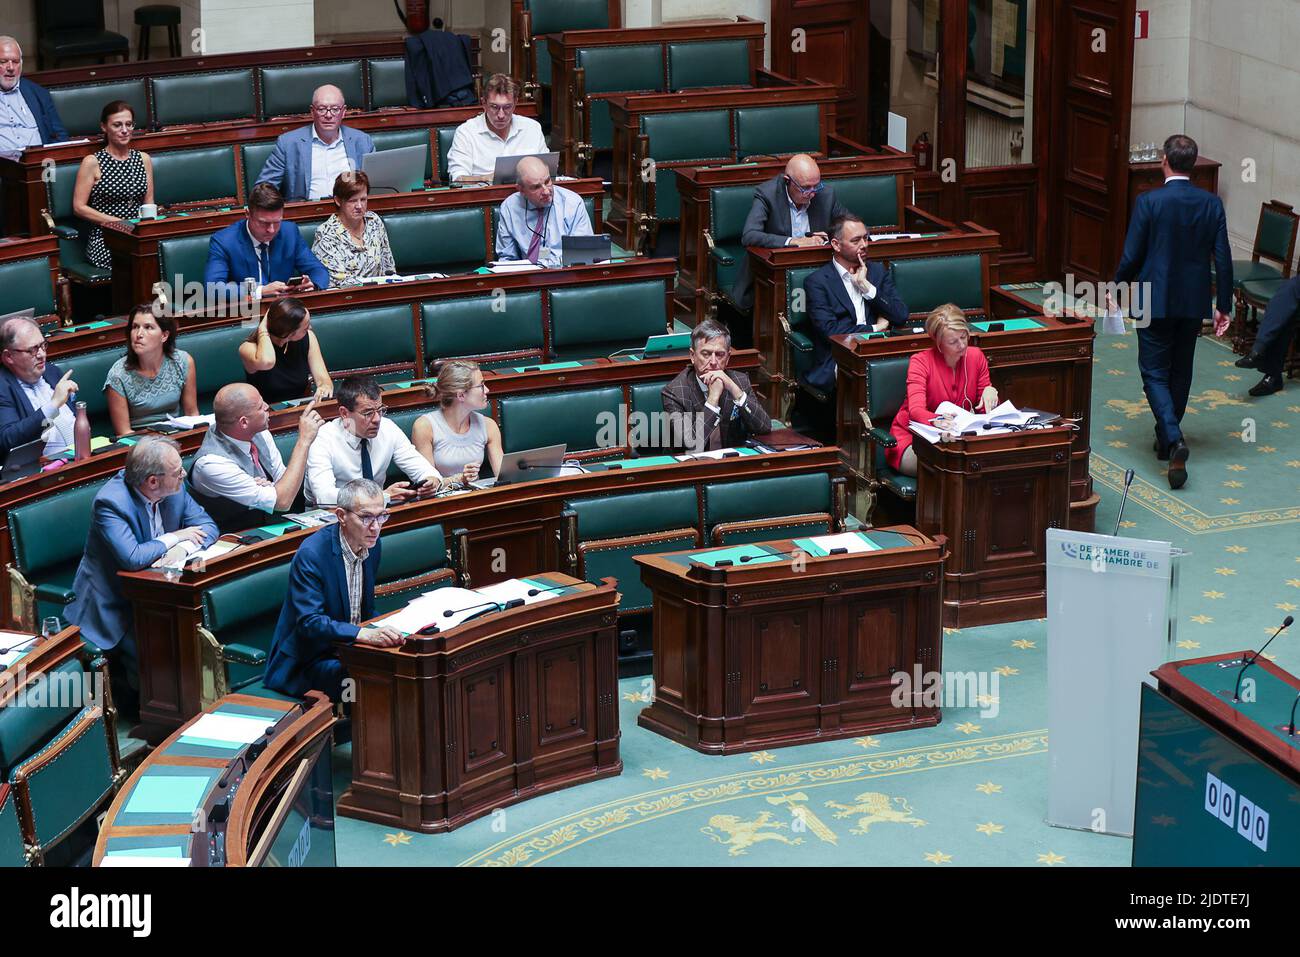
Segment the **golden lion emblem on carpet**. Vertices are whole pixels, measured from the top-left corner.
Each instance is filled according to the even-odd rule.
[[[1206,404],[1212,412],[1222,406],[1247,406],[1246,402],[1229,394],[1223,390],[1215,389],[1209,389],[1199,395],[1189,396],[1189,404]]]
[[[832,800],[826,802],[826,806],[837,809],[834,818],[839,819],[861,814],[857,827],[849,831],[854,834],[867,834],[871,825],[878,822],[908,823],[915,827],[925,826],[927,822],[915,816],[907,800],[901,797],[896,797],[891,800],[887,795],[877,792],[866,792],[855,797],[856,805],[846,805]]]
[[[775,840],[791,845],[803,844],[803,838],[791,839],[782,834],[761,830],[765,828],[779,829],[788,827],[783,822],[771,822],[772,813],[764,811],[754,821],[745,821],[735,815],[725,814],[715,815],[709,819],[709,825],[699,829],[716,842],[729,847],[729,856],[745,855],[747,849],[760,841]],[[727,835],[725,839],[717,833],[719,830]]]

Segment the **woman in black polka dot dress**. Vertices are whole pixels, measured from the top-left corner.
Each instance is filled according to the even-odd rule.
[[[129,103],[120,100],[109,103],[101,113],[101,125],[105,139],[104,149],[84,158],[78,171],[73,200],[73,212],[80,218],[92,224],[87,241],[87,259],[101,269],[111,269],[111,255],[104,242],[102,224],[137,217],[141,204],[153,204],[153,171],[151,159],[147,154],[131,148],[134,126],[134,111]]]

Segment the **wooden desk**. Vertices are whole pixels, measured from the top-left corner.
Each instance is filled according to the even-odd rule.
[[[52,235],[47,234],[26,238],[0,239],[0,268],[5,264],[40,257],[47,258],[50,277],[48,300],[54,304],[54,310],[38,309],[37,321],[43,323],[54,320],[67,321],[71,320],[71,297],[69,281],[61,275],[57,239]],[[0,314],[17,311],[47,300],[46,289],[21,290],[9,289],[4,291],[4,300],[14,307],[0,309]]]
[[[1072,321],[1040,314],[1031,317],[1043,325],[1040,329],[973,332],[970,341],[984,352],[990,367],[990,379],[1001,397],[1012,400],[1016,405],[1050,411],[1078,421],[1079,430],[1072,434],[1070,457],[1069,528],[1091,532],[1100,495],[1094,492],[1089,466],[1093,343],[1096,334],[1092,321]],[[853,514],[868,515],[872,509],[867,494],[870,447],[864,418],[869,404],[865,363],[878,358],[908,355],[930,347],[931,341],[924,334],[863,340],[852,335],[831,337],[831,348],[837,364],[836,414],[837,443],[845,455],[854,502]],[[1002,300],[993,297],[993,319],[1002,318]],[[887,430],[892,422],[872,423]]]
[[[688,560],[697,550],[636,557],[644,582],[654,590],[654,700],[638,717],[639,725],[704,754],[727,754],[936,725],[942,716],[938,707],[894,705],[894,673],[940,672],[942,643],[940,608],[944,586],[945,543],[905,526],[879,530],[902,536],[907,544],[876,551],[804,559],[800,570],[792,560],[712,568]],[[762,543],[779,554],[795,552],[793,540]]]
[[[183,861],[187,867],[263,866],[277,832],[275,863],[282,866],[292,862],[278,857],[283,848],[298,866],[334,866],[333,791],[330,756],[334,718],[328,697],[313,690],[300,702],[238,694],[224,696],[200,714],[196,714],[148,754],[117,795],[107,813],[96,844],[92,867],[111,866],[114,854],[153,855]],[[207,779],[193,808],[173,812],[133,810],[130,801],[143,781],[154,787],[179,774]],[[214,713],[227,717],[265,720],[267,732],[253,744],[222,746],[185,737],[202,716]],[[310,837],[301,839],[310,824]]]
[[[214,232],[246,218],[245,208],[226,208],[152,220],[124,221],[107,224],[104,231],[105,242],[113,256],[113,310],[123,314],[136,303],[152,301],[155,286],[161,279],[171,285],[173,292],[170,301],[175,302],[188,282],[203,283],[203,276],[160,276],[159,243],[168,239]],[[478,207],[483,211],[485,244],[489,260],[495,259],[493,239],[493,212],[517,189],[513,185],[457,188],[445,187],[399,194],[377,194],[369,199],[369,209],[381,216],[391,213]],[[284,209],[284,218],[298,223],[323,221],[336,212],[335,202],[329,201],[287,203]],[[562,185],[584,198],[595,197],[593,231],[602,232],[603,185],[598,178],[566,182]]]
[[[945,571],[943,626],[963,628],[1046,616],[1046,529],[1069,527],[1070,429],[1054,428],[967,438],[935,445],[918,438],[913,445],[918,459],[917,526],[928,535],[945,535],[954,547]]]
[[[612,578],[597,586],[560,574],[530,576],[546,587],[573,586],[546,600],[483,616],[428,638],[412,638],[397,649],[338,643],[338,652],[355,684],[352,785],[339,797],[338,814],[379,824],[429,833],[452,830],[495,809],[559,789],[620,774],[616,634],[618,595]]]

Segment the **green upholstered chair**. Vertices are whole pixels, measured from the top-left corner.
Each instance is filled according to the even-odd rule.
[[[155,200],[160,207],[181,207],[193,205],[235,204],[238,200],[235,147],[228,145],[190,149],[161,151],[153,156]]]
[[[671,319],[667,311],[664,280],[652,280],[552,289],[549,296],[553,355],[557,359],[583,358],[610,355],[621,350],[643,346],[650,335],[663,335],[670,327]]]
[[[662,389],[668,380],[653,382],[636,382],[629,385],[631,413],[647,417],[639,420],[648,424],[665,421],[659,417],[663,412]],[[630,426],[630,439],[634,440],[640,437],[645,441],[633,442],[633,450],[639,456],[657,455],[668,451],[667,447],[658,440],[665,438],[662,434],[656,435],[652,428],[647,433],[639,437],[634,426]]]
[[[945,303],[952,303],[964,310],[987,311],[987,291],[984,285],[981,253],[967,253],[955,255],[920,257],[894,260],[890,265],[893,282],[897,293],[913,314],[924,314]]]
[[[212,401],[217,391],[227,383],[244,381],[244,369],[238,355],[238,346],[248,337],[249,329],[236,325],[183,333],[177,338],[177,347],[189,353],[195,365],[197,402],[201,415],[212,412]]]
[[[383,216],[398,273],[408,275],[429,272],[466,273],[484,265],[487,260],[486,234],[484,212],[478,207],[455,209],[429,210],[393,213]]]
[[[600,388],[510,395],[500,399],[497,419],[501,429],[503,450],[509,452],[560,444],[566,444],[566,456],[600,452],[583,458],[621,457],[627,452],[623,447],[603,448],[600,444],[600,435],[610,416],[617,422],[624,391],[618,385]]]
[[[49,230],[58,238],[60,269],[74,283],[91,286],[105,284],[111,281],[111,271],[96,266],[87,259],[86,250],[90,225],[73,214],[73,195],[79,162],[55,164],[52,176],[46,180],[47,207],[41,213]]]
[[[256,183],[266,161],[275,148],[277,142],[273,139],[264,141],[245,143],[240,148],[240,167],[243,185],[242,198],[246,203],[248,194]]]
[[[786,294],[784,308],[777,316],[781,323],[785,349],[783,373],[789,381],[788,386],[800,388],[819,401],[825,401],[827,396],[806,383],[806,375],[812,366],[814,354],[812,322],[807,312],[803,285],[805,281],[818,267],[802,267],[787,270],[785,274]]]
[[[258,68],[262,98],[262,119],[269,120],[279,116],[303,115],[309,113],[314,89],[329,84],[339,87],[347,104],[354,109],[365,109],[362,62],[358,59],[283,66],[264,66]]]
[[[93,500],[107,479],[54,492],[8,511],[7,520],[14,557],[8,568],[12,607],[21,610],[21,619],[26,630],[37,631],[43,618],[56,615],[62,617],[74,597],[72,587],[84,548],[91,520]]]
[[[903,210],[899,207],[898,174],[874,175],[836,178],[826,181],[834,190],[837,201],[860,217],[868,228],[891,227],[901,227],[903,222]]]
[[[831,477],[825,473],[810,473],[705,485],[703,495],[705,544],[736,544],[786,538],[798,535],[832,533],[842,531],[845,505],[842,479],[834,480],[841,484],[834,490]]]
[[[551,64],[548,47],[544,39],[537,40],[547,34],[569,30],[592,29],[605,29],[610,27],[607,0],[526,0],[525,5],[531,16],[531,29],[536,57],[537,70],[536,81],[543,86],[549,86],[551,82]]]
[[[59,310],[50,276],[50,261],[48,256],[42,255],[0,263],[0,316],[30,308],[34,309],[37,317],[52,315]]]
[[[1235,288],[1240,288],[1244,282],[1290,277],[1300,222],[1300,214],[1296,213],[1292,205],[1275,200],[1261,204],[1256,234],[1250,259],[1233,260],[1233,280]],[[1270,262],[1260,262],[1261,258]]]
[[[437,149],[438,177],[439,181],[445,184],[450,182],[448,161],[449,153],[453,143],[456,127],[452,126],[436,127],[434,137]]]
[[[613,145],[613,125],[605,99],[611,94],[658,92],[666,90],[662,46],[658,43],[615,45],[580,48],[575,51],[575,66],[582,71],[581,98],[575,100],[575,109],[579,111],[578,139],[595,150],[611,150]],[[592,155],[584,149],[583,157],[588,172]]]
[[[0,868],[22,867],[27,865],[26,846],[24,841],[16,803],[14,799],[11,786],[0,779]]]
[[[460,579],[451,559],[442,526],[435,523],[383,535],[381,559],[376,581],[375,600],[375,615],[384,614],[402,607],[413,598],[426,591],[457,584]]]
[[[383,109],[404,107],[408,105],[405,81],[405,60],[401,57],[371,58],[366,60],[366,108],[373,111]]]
[[[185,282],[202,282],[209,253],[211,233],[161,239],[158,244],[159,276],[162,281],[173,284],[174,290],[183,290]]]
[[[112,436],[112,430],[108,415],[107,402],[103,388],[109,370],[115,362],[125,354],[125,338],[120,344],[110,348],[68,357],[56,363],[65,371],[71,369],[81,389],[77,399],[86,403],[93,435]]]
[[[514,365],[542,359],[544,346],[543,310],[541,292],[509,292],[503,297],[484,296],[431,300],[420,304],[425,360],[431,370],[444,360],[455,358],[471,358],[486,368],[504,365]]]
[[[248,119],[255,120],[257,113],[253,71],[251,67],[241,69],[188,73],[154,77],[149,80],[155,123],[158,127]]]
[[[653,608],[652,592],[642,582],[634,556],[691,548],[699,545],[699,508],[694,488],[688,486],[632,494],[597,496],[565,500],[562,507],[563,534],[570,575],[595,583],[608,576],[617,579],[620,596],[619,613],[641,612]]]
[[[661,222],[680,220],[680,201],[676,175],[670,172],[673,165],[713,164],[729,162],[734,158],[731,131],[731,109],[644,114],[640,120],[640,132],[648,137],[648,155],[656,161],[656,174],[653,186],[654,204],[646,209]]]
[[[434,151],[430,143],[430,128],[418,128],[414,129],[388,130],[375,131],[371,135],[377,152],[405,147],[422,145],[427,148],[424,178],[426,184],[433,181]]]
[[[295,221],[301,237],[306,246],[310,248],[313,244],[317,230],[325,220],[314,220],[310,221]]]
[[[713,300],[724,299],[731,302],[731,290],[737,278],[744,258],[747,254],[742,238],[745,221],[754,203],[755,188],[748,185],[716,187],[709,191],[709,208],[710,222],[705,234],[705,242],[709,249],[707,287]]]
[[[735,110],[735,127],[736,157],[741,160],[758,155],[771,155],[776,156],[820,152],[822,145],[820,111],[817,103],[769,107],[744,107]]]
[[[1267,308],[1273,297],[1287,280],[1279,277],[1247,280],[1240,283],[1234,283],[1235,289],[1234,297],[1235,301],[1234,319],[1232,325],[1232,347],[1235,352],[1245,355],[1251,353],[1257,333],[1259,317]]]
[[[102,137],[100,119],[103,108],[110,102],[122,100],[132,105],[135,117],[135,123],[138,128],[148,128],[153,122],[150,112],[145,79],[141,77],[108,82],[55,87],[48,90],[64,127],[72,138],[86,136],[96,139]]]
[[[288,588],[290,564],[288,560],[279,564],[263,567],[237,578],[225,581],[204,590],[201,595],[202,623],[198,630],[201,641],[202,682],[201,695],[205,704],[226,694],[243,688],[262,678],[271,643]]]
[[[906,400],[906,380],[911,356],[896,356],[868,361],[866,367],[866,388],[868,400],[863,426],[865,433],[863,446],[867,456],[865,472],[872,501],[882,487],[906,503],[915,502],[918,480],[890,468],[886,462],[886,450],[895,446],[898,441],[890,434],[890,427],[899,409]]]
[[[750,43],[743,39],[668,43],[667,48],[667,89],[673,92],[701,88],[734,86],[739,87],[752,86],[753,78],[750,63]]]
[[[409,379],[416,371],[416,350],[411,308],[408,303],[332,312],[318,312],[312,316],[312,326],[327,364],[336,378],[348,373],[364,373],[383,378],[399,375]]]

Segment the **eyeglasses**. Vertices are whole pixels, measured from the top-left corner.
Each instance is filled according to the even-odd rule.
[[[44,340],[36,345],[25,349],[11,348],[6,351],[25,354],[34,359],[41,353],[47,352],[48,346],[48,342]]]
[[[825,187],[825,183],[821,181],[809,187],[805,187],[798,184],[790,177],[786,175],[786,182],[802,195],[814,195],[820,192]]]
[[[504,114],[512,113],[515,109],[515,103],[501,105],[495,104],[486,104],[485,108],[487,111]]]
[[[345,106],[339,105],[319,106],[313,105],[312,110],[319,115],[327,116],[343,114],[345,111]]]
[[[390,517],[390,513],[386,511],[375,515],[362,515],[361,513],[351,512],[365,528],[378,528],[385,524]]]
[[[366,419],[371,419],[382,418],[387,415],[389,410],[386,406],[382,405],[370,410],[352,410],[353,415]]]

